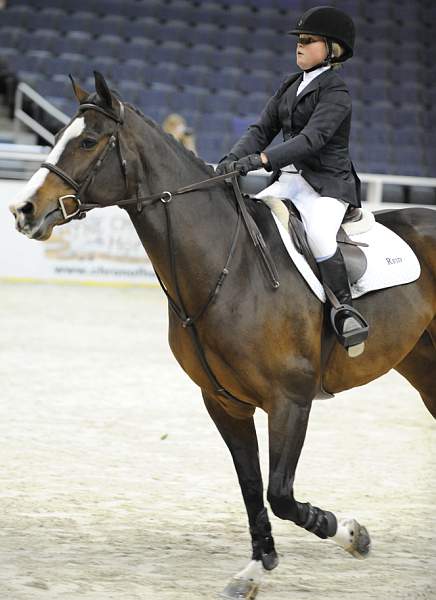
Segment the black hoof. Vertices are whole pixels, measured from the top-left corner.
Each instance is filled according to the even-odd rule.
[[[277,553],[274,549],[273,551],[267,554],[266,553],[262,553],[261,557],[261,561],[264,569],[269,571],[272,570],[278,566],[279,561]]]
[[[352,554],[356,557],[362,559],[366,558],[369,554],[371,549],[371,542],[369,534],[365,526],[358,525],[356,538],[353,545],[354,546]]]

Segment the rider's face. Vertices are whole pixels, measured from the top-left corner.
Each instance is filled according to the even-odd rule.
[[[325,39],[319,36],[307,34],[301,34],[297,40],[296,55],[296,61],[298,66],[303,70],[309,69],[325,60],[327,56],[327,49]]]

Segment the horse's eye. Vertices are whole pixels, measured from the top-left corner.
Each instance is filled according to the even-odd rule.
[[[84,138],[81,142],[80,146],[85,149],[89,149],[93,147],[97,144],[97,141],[95,139],[91,138]]]

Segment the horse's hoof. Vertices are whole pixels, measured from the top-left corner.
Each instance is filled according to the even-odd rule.
[[[366,528],[358,523],[355,519],[343,519],[338,521],[336,534],[331,539],[355,557],[360,559],[364,559],[369,555],[371,548],[371,542],[369,534]]]
[[[259,589],[259,584],[252,580],[246,579],[233,578],[227,585],[224,590],[219,596],[221,598],[227,600],[253,600],[256,596]]]
[[[354,557],[361,559],[365,559],[369,555],[371,547],[371,542],[369,534],[365,526],[360,525],[356,520],[356,528],[354,532],[354,538],[353,542],[348,550]]]
[[[272,570],[278,566],[279,561],[277,553],[274,549],[273,551],[267,554],[268,553],[262,553],[261,559],[262,563],[264,569],[268,571]]]

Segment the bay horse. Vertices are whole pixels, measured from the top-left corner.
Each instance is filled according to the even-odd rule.
[[[321,345],[325,310],[290,261],[268,209],[261,202],[246,201],[275,261],[280,286],[271,286],[247,229],[240,226],[240,213],[233,189],[220,178],[207,186],[194,183],[213,179],[213,169],[162,131],[160,127],[111,91],[102,75],[95,73],[95,91],[91,95],[73,81],[73,88],[79,103],[78,113],[57,136],[54,148],[11,208],[18,230],[32,239],[47,240],[54,228],[84,215],[87,210],[116,204],[126,209],[169,300],[169,343],[176,360],[201,390],[205,405],[232,455],[247,513],[252,545],[252,559],[246,567],[231,579],[223,594],[227,598],[254,598],[263,572],[277,566],[278,560],[265,503],[253,414],[258,407],[267,413],[269,436],[269,476],[267,497],[271,510],[278,518],[288,520],[324,539],[329,538],[358,558],[366,557],[371,547],[367,530],[354,519],[342,520],[332,512],[296,500],[293,492],[296,467],[304,441],[312,402],[322,387],[332,394],[368,383],[395,368],[417,389],[430,413],[436,418],[436,212],[430,209],[412,208],[377,212],[376,220],[401,235],[413,249],[420,260],[421,274],[415,282],[368,294],[355,301],[359,311],[366,315],[371,329],[364,354],[352,360],[334,340],[328,358],[322,359]]]

